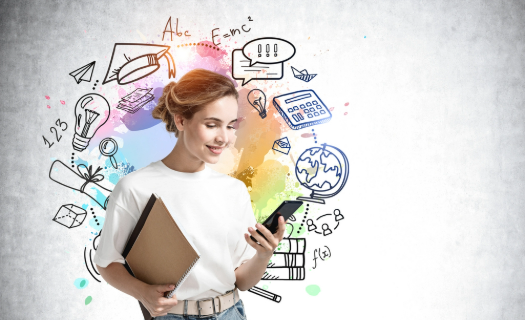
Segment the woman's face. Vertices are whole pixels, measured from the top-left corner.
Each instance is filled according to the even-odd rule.
[[[191,157],[194,157],[207,163],[214,164],[218,162],[221,154],[234,139],[235,131],[233,127],[237,117],[238,106],[236,98],[232,96],[225,96],[207,105],[193,116],[191,120],[183,119],[182,128],[179,137],[183,139],[183,142]]]

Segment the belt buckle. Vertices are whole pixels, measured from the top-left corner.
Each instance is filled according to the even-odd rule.
[[[213,310],[213,314],[215,315],[216,313],[214,299],[212,296],[212,298],[202,299],[196,300],[198,311],[198,316],[201,317],[201,311],[200,302],[203,301],[207,301],[212,300]]]

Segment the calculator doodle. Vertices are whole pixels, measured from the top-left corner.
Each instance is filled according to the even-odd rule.
[[[278,96],[273,99],[273,103],[274,105],[290,127],[294,130],[298,130],[303,128],[329,122],[332,116],[329,110],[313,90],[302,90]]]

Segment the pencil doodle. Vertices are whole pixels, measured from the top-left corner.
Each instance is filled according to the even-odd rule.
[[[248,289],[248,291],[262,297],[278,303],[281,302],[282,298],[281,296],[273,293],[264,289],[260,288],[256,286],[251,287],[253,288]]]

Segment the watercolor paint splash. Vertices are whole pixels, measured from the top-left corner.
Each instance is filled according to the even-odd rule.
[[[74,282],[75,287],[79,289],[83,289],[86,288],[89,283],[89,281],[87,279],[83,278],[77,278]]]
[[[306,291],[309,295],[313,296],[317,296],[320,292],[321,291],[319,286],[317,285],[310,285],[306,287]]]

